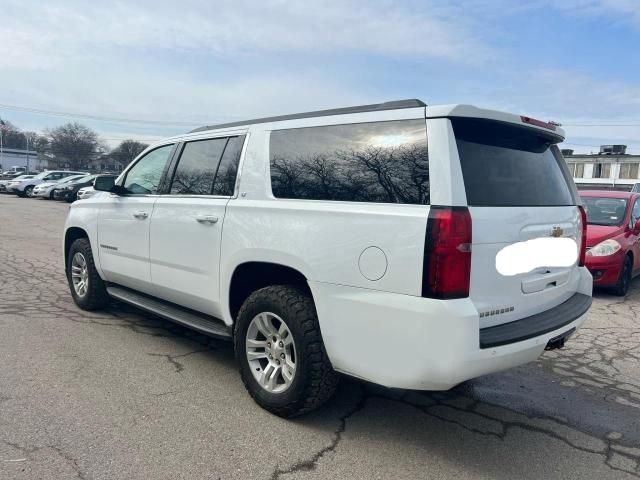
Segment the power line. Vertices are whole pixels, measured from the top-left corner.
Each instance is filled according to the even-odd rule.
[[[584,123],[563,123],[563,126],[568,126],[591,127],[636,127],[640,126],[640,123],[620,124],[594,124],[588,123],[590,124]]]
[[[184,126],[189,127],[198,126],[207,123],[202,121],[196,122],[168,121],[135,119],[118,117],[111,117],[87,114],[47,110],[37,108],[13,105],[5,104],[0,103],[0,108],[4,108],[9,110],[22,111],[39,115],[56,116],[70,118],[78,118],[101,121],[120,123],[127,123],[149,125],[178,126]]]

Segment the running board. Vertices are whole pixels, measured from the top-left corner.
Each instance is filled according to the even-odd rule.
[[[111,285],[107,285],[107,291],[110,296],[116,299],[144,310],[207,335],[219,338],[231,339],[231,330],[219,319],[172,304],[122,287]]]

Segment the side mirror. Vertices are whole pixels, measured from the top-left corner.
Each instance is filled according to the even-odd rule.
[[[640,219],[638,219],[632,229],[632,233],[637,234],[635,235],[640,234]]]
[[[103,177],[96,177],[93,187],[95,191],[103,191],[115,193],[119,193],[113,191],[115,186],[115,178],[110,176],[105,176]]]

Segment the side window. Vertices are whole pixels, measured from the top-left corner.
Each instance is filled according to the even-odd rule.
[[[213,195],[232,196],[234,192],[239,161],[245,137],[246,136],[230,137],[228,142],[218,168],[213,188]]]
[[[630,225],[632,227],[633,227],[638,219],[640,219],[640,201],[636,200],[634,204],[631,216]]]
[[[174,145],[165,145],[149,152],[139,160],[135,164],[127,173],[124,182],[123,187],[133,194],[156,194],[164,170],[170,157]]]
[[[185,144],[173,177],[170,193],[176,194],[207,195],[211,193],[216,172],[222,154],[225,148],[227,142],[227,138],[215,138],[217,139],[202,140],[189,142]]]
[[[428,152],[425,119],[313,127],[273,131],[270,140],[270,164],[272,192],[278,198],[412,204],[428,204],[430,199]]]

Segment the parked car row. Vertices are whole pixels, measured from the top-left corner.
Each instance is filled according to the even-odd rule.
[[[4,180],[0,180],[0,193],[12,193],[22,197],[64,200],[70,203],[78,199],[88,198],[94,193],[93,184],[97,177],[105,177],[114,181],[117,176],[112,174],[90,174],[86,172],[64,171],[45,171],[38,174],[25,174],[14,176]]]

